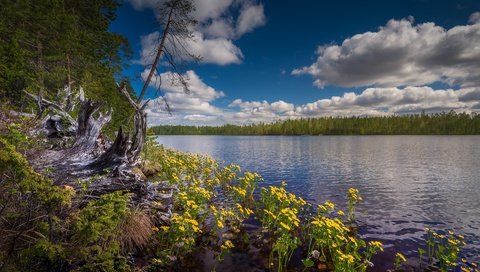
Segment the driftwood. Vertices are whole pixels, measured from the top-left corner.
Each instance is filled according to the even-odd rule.
[[[140,154],[145,142],[147,126],[147,118],[145,110],[149,100],[139,104],[134,101],[128,93],[123,82],[118,88],[119,92],[124,96],[133,108],[135,112],[134,119],[134,131],[132,135],[126,134],[120,126],[115,140],[108,150],[89,166],[93,168],[97,168],[114,167],[114,174],[120,176],[125,175],[126,170],[137,164]]]
[[[138,164],[141,151],[145,142],[147,126],[145,109],[149,101],[138,103],[133,100],[125,89],[125,85],[121,84],[118,88],[119,92],[125,97],[135,111],[134,120],[134,130],[132,134],[125,133],[121,126],[119,129],[115,141],[104,151],[96,152],[98,142],[102,141],[101,132],[102,127],[110,121],[112,114],[112,109],[105,113],[100,112],[101,107],[105,104],[86,99],[82,88],[80,86],[78,95],[74,96],[69,85],[57,95],[58,102],[53,102],[46,99],[40,93],[36,96],[25,91],[27,95],[36,101],[39,108],[37,112],[41,114],[47,109],[53,111],[55,115],[48,115],[41,123],[53,130],[62,130],[60,119],[66,119],[70,123],[76,125],[74,143],[68,148],[60,150],[47,150],[32,160],[32,164],[36,169],[41,171],[47,168],[54,169],[46,174],[59,185],[68,185],[83,193],[79,199],[75,200],[79,205],[83,205],[92,200],[97,199],[102,195],[117,191],[124,191],[132,193],[131,204],[148,212],[159,224],[168,224],[171,213],[173,193],[178,190],[170,186],[165,182],[153,183],[145,181],[143,175],[133,170],[134,165]],[[78,115],[76,120],[72,117],[71,112],[78,105]],[[85,192],[78,180],[82,180],[88,183],[88,188]],[[99,178],[89,182],[94,174],[104,174]]]
[[[97,139],[99,138],[102,127],[111,120],[112,110],[111,108],[106,114],[99,113],[99,118],[94,118],[94,114],[99,110],[103,103],[96,103],[89,100],[81,100],[81,104],[77,119],[78,125],[75,142],[72,146],[67,152],[71,155],[80,155],[91,154],[95,148],[97,143]]]

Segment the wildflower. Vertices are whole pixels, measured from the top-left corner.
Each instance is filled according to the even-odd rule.
[[[227,240],[221,245],[221,249],[224,250],[228,250],[234,247],[233,243],[229,240]]]
[[[396,252],[396,258],[398,258],[401,262],[405,262],[407,261],[404,255],[398,252],[397,254]]]
[[[291,229],[288,225],[283,222],[280,222],[280,225],[285,229],[288,231],[292,230]]]
[[[166,232],[171,228],[168,226],[161,226],[160,229],[165,232]]]
[[[332,210],[334,210],[335,205],[331,202],[330,201],[326,201],[325,204],[325,206]]]
[[[345,214],[342,210],[339,210],[337,213],[337,215],[342,216],[346,215]]]
[[[211,208],[212,212],[216,213],[217,211],[216,207],[212,205],[210,205],[210,210]]]
[[[367,244],[369,244],[369,246],[376,248],[377,248],[381,251],[383,252],[383,244],[381,242],[377,241],[371,241]]]
[[[218,228],[222,229],[223,228],[224,228],[223,222],[221,220],[217,220],[217,224]]]

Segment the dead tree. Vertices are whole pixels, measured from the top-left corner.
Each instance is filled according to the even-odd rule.
[[[89,99],[87,100],[82,96],[80,96],[80,108],[78,114],[77,121],[78,125],[77,130],[75,141],[71,148],[67,152],[72,155],[89,155],[94,150],[99,136],[101,131],[102,127],[111,120],[112,112],[111,108],[106,114],[100,113],[98,114],[98,118],[93,117],[103,105],[103,103],[95,102]]]
[[[134,109],[135,110],[134,117],[134,131],[132,136],[124,132],[121,126],[117,133],[116,139],[107,151],[99,157],[96,161],[92,163],[91,167],[105,167],[117,165],[130,166],[135,165],[145,142],[147,123],[145,109],[149,101],[149,100],[143,102],[139,104],[132,99],[125,87],[124,82],[118,86],[119,92],[123,95]]]
[[[145,143],[147,126],[147,117],[145,110],[150,100],[143,101],[155,73],[159,63],[162,58],[168,63],[173,76],[172,81],[180,83],[184,87],[184,91],[188,91],[188,86],[187,81],[183,76],[177,67],[176,63],[186,57],[197,61],[200,58],[190,53],[186,45],[186,41],[194,38],[190,27],[197,22],[189,14],[195,9],[191,0],[171,0],[164,3],[159,22],[163,29],[162,34],[158,43],[151,66],[145,68],[150,70],[138,97],[136,101],[128,93],[123,83],[117,88],[134,109],[134,130],[132,135],[127,134],[119,127],[115,141],[111,146],[92,166],[97,167],[101,167],[117,165],[130,166],[134,165],[138,162],[140,154]],[[161,81],[155,84],[158,90],[160,90],[161,85]],[[171,111],[167,103],[167,111]],[[158,75],[157,79],[161,80],[160,75]]]
[[[74,144],[63,153],[73,158],[82,158],[86,155],[90,155],[95,148],[97,140],[104,125],[111,120],[112,111],[111,109],[106,113],[98,113],[97,119],[95,116],[103,104],[85,98],[84,92],[82,87],[80,87],[78,93],[74,95],[69,84],[62,90],[57,93],[57,103],[50,101],[41,96],[41,92],[36,96],[26,91],[23,92],[37,102],[38,112],[43,114],[45,110],[49,109],[52,113],[46,117],[42,123],[43,128],[48,128],[53,126],[58,128],[62,122],[66,122],[73,128],[72,133],[75,137]],[[76,121],[72,116],[72,112],[77,105],[79,105],[78,115]],[[60,116],[60,119],[55,118],[56,115]]]

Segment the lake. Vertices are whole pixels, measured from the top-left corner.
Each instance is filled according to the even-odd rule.
[[[386,252],[378,258],[390,261],[396,249],[411,257],[418,257],[416,251],[423,238],[425,227],[444,230],[453,229],[456,233],[464,234],[469,245],[464,254],[471,260],[480,262],[480,136],[158,136],[157,141],[165,146],[184,151],[208,154],[218,161],[240,164],[243,171],[256,171],[266,179],[260,186],[277,185],[282,181],[288,182],[287,189],[314,203],[319,203],[329,199],[344,208],[346,201],[346,193],[349,187],[358,188],[364,200],[358,207],[359,233],[364,238],[382,240],[386,247]]]

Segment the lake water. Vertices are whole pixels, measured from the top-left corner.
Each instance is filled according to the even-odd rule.
[[[158,136],[157,141],[165,146],[184,151],[208,154],[220,161],[239,164],[243,171],[256,171],[266,179],[261,185],[279,184],[283,180],[288,183],[287,189],[315,203],[331,200],[341,206],[346,202],[345,194],[349,187],[357,187],[365,200],[358,206],[357,218],[361,226],[359,230],[362,237],[369,239],[380,239],[386,245],[386,252],[378,258],[390,261],[396,249],[411,257],[418,257],[416,251],[423,238],[425,227],[436,229],[452,229],[457,233],[464,234],[469,245],[464,254],[472,260],[480,261],[480,136],[219,136]]]

